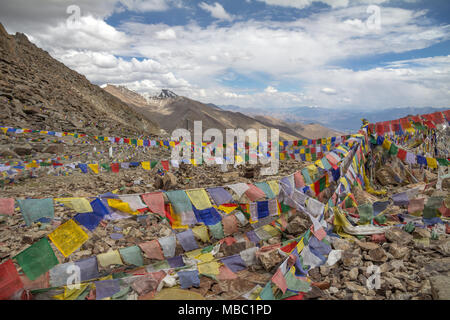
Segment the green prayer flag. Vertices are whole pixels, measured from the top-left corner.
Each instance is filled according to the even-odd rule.
[[[33,199],[17,200],[22,214],[27,226],[30,226],[34,222],[44,217],[54,219],[54,212],[53,199],[48,198],[46,199]]]
[[[378,222],[380,224],[385,224],[387,220],[386,216],[383,214],[384,215],[379,215],[374,218],[376,222]]]
[[[150,165],[152,170],[158,163],[158,161],[156,160],[151,160]]]
[[[104,163],[100,165],[102,166],[100,167],[102,167],[108,171],[111,171],[111,168],[109,164],[105,163]]]
[[[432,218],[438,216],[438,210],[441,206],[443,201],[443,197],[432,197],[428,198],[427,202],[424,207],[423,214],[423,218]]]
[[[298,292],[308,292],[310,289],[310,284],[307,282],[297,278],[292,272],[288,272],[285,276],[286,281],[288,289],[291,290]]]
[[[260,294],[261,301],[262,300],[275,300],[275,298],[273,294],[272,286],[270,280],[263,289]]]
[[[372,204],[368,203],[358,206],[358,211],[360,218],[358,223],[365,224],[369,222],[370,222],[373,216],[373,208]]]
[[[211,235],[216,239],[220,239],[224,238],[224,234],[223,227],[221,222],[220,220],[217,224],[213,225],[209,225],[207,226],[209,230]]]
[[[266,194],[267,198],[271,199],[275,198],[275,195],[269,185],[265,182],[258,182],[254,184],[256,185],[255,186],[259,188]]]
[[[59,263],[53,251],[47,238],[43,238],[23,251],[13,258],[17,261],[28,278],[32,281],[36,279],[40,276],[48,271]]]
[[[121,256],[123,261],[127,264],[129,264],[137,266],[143,266],[144,262],[141,249],[137,246],[130,246],[130,247],[119,249],[119,252]]]
[[[389,150],[389,154],[393,155],[397,155],[398,153],[398,147],[393,143],[392,142]]]

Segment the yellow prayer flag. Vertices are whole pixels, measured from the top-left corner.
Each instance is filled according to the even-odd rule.
[[[142,168],[145,170],[149,170],[151,169],[150,162],[148,161],[143,161],[142,163],[141,161]]]
[[[227,206],[222,205],[218,206],[214,206],[215,208],[224,212],[228,214],[229,214],[235,210],[238,206],[239,205]]]
[[[123,263],[120,255],[118,250],[110,250],[110,251],[100,254],[97,255],[97,259],[100,266],[105,267],[109,266],[110,265],[123,265]]]
[[[278,196],[279,192],[279,181],[273,180],[269,181],[267,181],[267,183],[271,189],[275,196]]]
[[[387,150],[389,150],[391,146],[391,142],[387,139],[385,138],[383,142],[382,147]]]
[[[200,248],[198,249],[196,249],[191,251],[185,252],[185,254],[188,258],[193,259],[194,259],[198,256],[202,254],[202,250],[204,249]]]
[[[298,243],[296,246],[297,252],[299,253],[303,250],[304,246],[303,237]]]
[[[92,212],[93,210],[91,206],[89,201],[85,198],[55,198],[54,200],[74,210],[78,213],[83,213]]]
[[[195,208],[199,210],[203,210],[212,207],[212,205],[207,194],[205,189],[201,188],[196,189],[186,190],[186,193],[191,201]]]
[[[79,286],[78,290],[75,286],[72,289],[67,286],[64,287],[63,300],[75,300],[86,290],[89,285],[90,287],[90,283],[81,284],[78,284]]]
[[[306,153],[305,156],[306,161],[312,161],[312,157],[310,153]]]
[[[211,252],[207,252],[209,253],[204,253],[199,255],[195,257],[195,259],[200,260],[202,262],[209,262],[214,260],[214,257]]]
[[[321,160],[317,160],[316,162],[315,160],[315,164],[316,166],[321,168],[325,170],[325,168]]]
[[[219,273],[219,269],[220,265],[218,262],[212,261],[210,262],[202,263],[198,264],[198,270],[200,274],[209,275],[218,275]]]
[[[427,157],[426,159],[428,167],[433,168],[437,168],[437,160],[434,158],[429,158]]]
[[[170,214],[172,218],[172,228],[175,229],[185,229],[189,228],[188,225],[182,225],[181,222],[181,215],[177,214],[173,211],[173,208],[171,204],[170,205]]]
[[[96,174],[100,173],[99,172],[99,168],[98,164],[88,164],[88,167]]]
[[[280,160],[285,160],[285,154],[283,153],[279,153],[279,156]]]
[[[273,237],[277,236],[279,233],[279,232],[276,228],[269,224],[265,225],[261,228]]]
[[[208,228],[207,229],[206,225],[201,225],[199,226],[195,226],[192,230],[195,236],[199,238],[202,242],[207,242],[209,241]]]
[[[139,211],[133,211],[130,207],[128,203],[118,199],[108,199],[108,205],[111,207],[123,212],[135,215],[139,214]]]
[[[1,128],[5,135],[7,132],[7,128],[5,127],[3,127]]]
[[[64,256],[67,257],[79,248],[80,248],[83,243],[87,241],[89,237],[87,233],[71,219],[65,223],[61,225],[48,235],[49,238]]]
[[[138,139],[137,142],[137,146],[143,146],[144,145],[144,141],[142,139]]]

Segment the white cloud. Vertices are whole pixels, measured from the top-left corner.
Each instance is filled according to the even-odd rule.
[[[247,20],[224,26],[213,24],[203,28],[194,22],[185,25],[145,24],[129,21],[115,27],[107,24],[103,18],[115,10],[116,1],[110,1],[110,7],[82,8],[81,25],[76,29],[70,29],[66,23],[65,7],[61,6],[63,13],[58,20],[48,24],[27,19],[17,19],[13,28],[26,32],[31,40],[48,51],[56,58],[98,84],[110,83],[124,85],[141,93],[158,91],[163,88],[171,89],[178,94],[217,104],[235,104],[246,107],[275,107],[309,105],[341,108],[345,107],[436,106],[448,105],[450,98],[449,57],[397,61],[383,67],[357,71],[338,67],[342,61],[378,54],[396,53],[425,48],[450,38],[449,26],[431,24],[425,11],[383,7],[381,31],[373,32],[366,27],[366,6],[351,6],[356,1],[349,1],[349,7],[333,10],[323,10],[315,14],[289,22]],[[265,84],[266,89],[254,90],[226,86],[240,77],[252,79]],[[227,21],[228,13],[213,10],[217,5],[208,5],[212,16]],[[284,81],[294,85],[290,92],[282,92]],[[129,2],[139,11],[140,1]],[[17,0],[20,5],[27,3]],[[3,11],[0,16],[3,22]]]
[[[277,89],[271,86],[268,86],[264,91],[267,93],[277,93],[278,91]]]
[[[329,95],[334,95],[338,92],[335,89],[331,88],[323,88],[322,87],[321,92]]]
[[[164,11],[168,9],[169,9],[169,2],[171,1],[163,0],[120,0],[120,1],[128,10],[133,11],[139,12],[158,11]]]
[[[211,16],[218,19],[223,20],[232,21],[233,17],[229,14],[228,14],[220,3],[216,2],[215,1],[214,5],[210,5],[204,2],[203,2],[199,4],[199,7],[206,11],[210,12]]]
[[[280,6],[285,7],[291,7],[299,9],[303,9],[311,5],[316,2],[317,3],[323,3],[328,5],[333,8],[342,8],[354,5],[376,5],[390,2],[390,0],[258,0],[256,1],[264,2],[268,5]],[[416,0],[402,0],[405,2],[416,2]]]

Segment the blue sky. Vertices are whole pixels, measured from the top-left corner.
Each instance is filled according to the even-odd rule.
[[[109,83],[122,85],[144,94],[153,94],[164,88],[197,100],[219,104],[232,104],[244,107],[278,108],[297,106],[317,106],[335,108],[376,109],[393,107],[422,106],[443,107],[450,101],[450,1],[442,0],[214,0],[153,0],[55,1],[35,0],[32,7],[27,0],[0,1],[0,20],[9,32],[25,32],[33,42],[70,67],[76,70],[98,85]],[[79,16],[72,10],[66,11],[71,4],[80,9]]]

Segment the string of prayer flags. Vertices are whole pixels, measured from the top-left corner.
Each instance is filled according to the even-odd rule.
[[[164,260],[164,256],[160,245],[158,241],[159,240],[153,240],[142,243],[140,243],[139,246],[148,258],[151,259]]]
[[[183,247],[184,251],[189,251],[194,250],[198,248],[198,245],[196,241],[193,233],[191,229],[187,229],[187,230],[176,234],[176,236],[182,247]]]
[[[197,189],[186,190],[186,193],[189,198],[196,209],[200,210],[204,210],[212,207],[212,205],[207,194],[205,189],[201,188]]]
[[[124,263],[130,265],[138,266],[143,266],[144,262],[141,249],[138,246],[134,245],[136,246],[132,246],[125,248],[118,249]]]
[[[12,198],[0,198],[0,215],[13,215],[14,213],[14,199]]]
[[[48,271],[59,263],[53,251],[47,238],[42,238],[23,251],[18,254],[14,258],[20,266],[27,277],[32,281],[36,279],[40,276]]]
[[[105,268],[109,266],[110,265],[123,265],[123,262],[120,255],[118,250],[109,250],[108,252],[100,254],[97,255],[98,263],[101,267]]]
[[[72,219],[61,225],[48,235],[49,238],[62,254],[66,257],[70,256],[73,252],[80,248],[83,243],[87,241],[89,237],[85,231],[80,227],[72,220]]]
[[[33,199],[17,200],[22,214],[27,226],[29,226],[34,222],[42,218],[47,218],[54,219],[54,210],[53,201],[50,197],[46,199]]]
[[[23,284],[16,269],[12,260],[8,259],[0,265],[0,300],[6,300],[10,298],[18,291],[23,288]]]
[[[216,187],[214,188],[208,188],[207,190],[213,200],[215,204],[219,206],[223,204],[231,203],[233,199],[231,194],[222,187]]]
[[[83,213],[92,212],[93,210],[91,206],[89,201],[85,198],[55,198],[54,200],[59,203],[63,204],[68,207],[74,210],[78,213]]]

